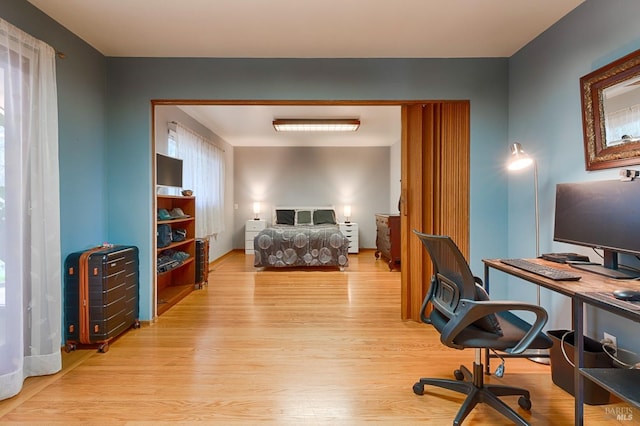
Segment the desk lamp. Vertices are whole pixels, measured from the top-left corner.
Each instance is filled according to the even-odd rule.
[[[539,240],[539,211],[538,188],[538,174],[536,161],[523,150],[521,144],[517,142],[510,145],[511,155],[507,165],[508,171],[516,171],[525,169],[533,165],[534,191],[535,217],[536,258],[540,257]],[[549,364],[549,358],[529,358],[533,361],[543,364]],[[536,285],[537,304],[539,307],[541,303],[540,290],[540,286]],[[548,351],[542,350],[534,350],[538,354],[548,354]],[[534,352],[533,350],[529,352]]]

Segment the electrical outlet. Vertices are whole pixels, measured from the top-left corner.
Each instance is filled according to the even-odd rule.
[[[604,335],[603,342],[607,342],[606,341],[610,342],[610,345],[615,349],[613,350],[617,350],[617,340],[615,336],[606,332],[604,332]]]

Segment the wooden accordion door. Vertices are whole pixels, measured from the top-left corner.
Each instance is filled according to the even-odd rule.
[[[413,229],[426,233],[450,236],[468,260],[469,256],[470,116],[470,106],[468,101],[451,101],[403,105],[402,110],[402,138],[401,159],[402,163],[401,202],[401,253],[402,275],[401,312],[402,318],[420,321],[420,308],[429,286],[433,270],[431,261],[418,238],[413,233]]]

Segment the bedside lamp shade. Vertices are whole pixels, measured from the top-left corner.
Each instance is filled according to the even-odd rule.
[[[350,222],[351,212],[351,206],[349,205],[345,205],[344,208],[343,213],[345,218],[345,222],[348,223]]]
[[[260,202],[254,202],[253,205],[254,220],[259,220],[260,208]]]

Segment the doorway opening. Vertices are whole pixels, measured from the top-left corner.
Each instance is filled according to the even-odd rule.
[[[375,213],[400,213],[398,200],[402,199],[406,207],[412,203],[408,195],[415,186],[411,182],[424,182],[424,168],[412,166],[407,172],[407,147],[421,146],[420,152],[432,149],[435,139],[449,138],[462,139],[468,149],[469,143],[468,131],[462,136],[441,132],[440,123],[436,132],[416,131],[415,120],[409,122],[408,108],[421,108],[435,103],[428,101],[250,101],[242,100],[212,101],[158,100],[152,102],[152,154],[162,151],[162,141],[168,121],[182,121],[191,119],[202,126],[203,132],[209,131],[212,137],[225,141],[225,123],[245,123],[250,129],[252,120],[260,119],[271,130],[271,120],[284,117],[273,114],[285,114],[294,119],[295,110],[304,115],[297,118],[316,118],[324,109],[335,118],[340,118],[347,114],[356,114],[359,109],[367,109],[371,111],[392,111],[395,115],[395,139],[369,142],[369,148],[382,147],[387,151],[386,168],[387,185],[378,189],[384,199],[384,207],[365,207],[359,212],[365,217],[371,216],[371,229],[360,230],[366,233],[365,244],[375,248]],[[233,170],[231,187],[226,209],[234,224],[227,241],[228,247],[235,248],[242,241],[244,221],[238,218],[253,214],[251,210],[255,198],[261,195],[253,188],[257,187],[273,198],[274,182],[261,184],[260,177],[242,170]],[[229,156],[235,167],[239,158],[275,158],[264,153],[275,150],[297,152],[330,148],[336,152],[352,156],[348,159],[353,165],[368,161],[356,152],[357,143],[350,150],[345,150],[345,139],[333,138],[325,146],[317,140],[308,140],[304,146],[286,141],[276,147],[275,142],[268,142],[261,147],[256,139],[260,135],[247,133],[238,141],[231,141]],[[430,272],[420,270],[420,276],[416,273],[406,273],[402,271],[402,318],[420,320],[413,307],[425,294],[424,284],[429,282],[423,275]],[[403,227],[401,246],[403,253],[403,263],[428,261],[422,253],[421,248],[409,243],[411,237],[407,231],[410,215],[422,218],[433,214],[423,212],[422,204],[403,209],[402,217]],[[353,196],[354,189],[348,189],[354,172],[347,167],[341,184],[338,180],[335,205],[344,203],[345,197]],[[206,108],[213,109],[223,122],[204,125],[207,121]],[[467,104],[466,121],[468,130],[468,101],[456,102],[438,102],[434,104]],[[468,214],[465,222],[456,226],[468,230]],[[431,119],[424,122],[431,127],[437,122]],[[431,160],[438,163],[441,157],[431,156]],[[260,168],[270,168],[269,163],[261,163]],[[432,209],[436,204],[426,203],[425,208]],[[466,187],[464,192],[468,195],[468,182],[462,182]],[[356,117],[361,119],[361,129],[367,121]],[[152,172],[155,178],[155,163]],[[170,119],[168,112],[175,115]],[[402,174],[406,175],[401,183]],[[430,199],[437,194],[430,194]],[[445,115],[449,113],[445,107]]]

